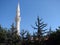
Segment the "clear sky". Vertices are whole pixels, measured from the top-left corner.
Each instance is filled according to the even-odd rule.
[[[47,22],[47,30],[51,25],[52,29],[58,28],[56,27],[60,26],[60,0],[20,0],[20,4],[21,14],[21,23],[20,27],[21,25],[21,30],[24,29],[29,31],[30,33],[34,31],[31,26],[32,25],[34,25],[37,17],[38,16],[41,18],[43,18],[43,20],[46,24]],[[16,8],[18,3],[18,0],[0,0],[0,23],[5,29],[5,27],[10,28],[12,23],[15,21],[16,12]]]

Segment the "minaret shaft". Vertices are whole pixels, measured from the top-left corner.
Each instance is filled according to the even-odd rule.
[[[20,9],[19,2],[17,7],[16,14],[16,26],[17,34],[20,35],[20,19],[21,21],[20,16]]]

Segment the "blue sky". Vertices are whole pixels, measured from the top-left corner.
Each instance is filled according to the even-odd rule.
[[[51,25],[52,29],[58,28],[56,27],[60,26],[60,0],[20,0],[20,4],[21,14],[21,23],[20,27],[21,25],[21,30],[24,29],[29,31],[30,33],[34,31],[31,26],[32,25],[36,26],[34,25],[37,17],[38,16],[41,18],[43,18],[43,20],[46,24],[47,22],[47,30]],[[0,0],[0,23],[5,29],[5,27],[10,28],[12,23],[15,21],[16,12],[16,8],[18,3],[18,0]]]

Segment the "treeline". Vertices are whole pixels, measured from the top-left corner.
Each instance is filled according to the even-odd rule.
[[[37,20],[35,23],[35,26],[30,26],[35,30],[37,30],[37,32],[34,32],[32,36],[28,31],[22,30],[19,37],[19,35],[17,35],[16,27],[15,29],[14,24],[12,24],[10,29],[7,29],[3,28],[0,24],[0,45],[60,45],[60,27],[57,28],[57,30],[56,28],[54,32],[51,28],[51,26],[48,32],[46,28],[47,24],[46,24],[42,21],[43,20],[39,18],[39,17],[38,15]],[[31,31],[32,31],[32,30],[31,29]]]

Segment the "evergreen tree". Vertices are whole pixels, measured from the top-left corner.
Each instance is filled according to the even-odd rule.
[[[47,39],[49,37],[51,33],[53,33],[52,29],[51,28],[50,26],[48,33],[47,31]]]
[[[23,30],[22,30],[20,34],[21,36],[21,44],[24,45],[25,45],[25,35],[27,31]]]
[[[31,43],[31,34],[28,32],[27,31],[26,38],[26,45],[30,45]]]
[[[7,40],[7,36],[6,33],[7,35],[7,30],[0,25],[0,45],[5,45],[5,44]]]
[[[35,23],[36,27],[32,26],[33,28],[37,30],[37,34],[38,40],[42,41],[40,40],[42,39],[46,29],[43,29],[48,25],[46,24],[42,21],[43,20],[39,18],[39,15],[37,18],[37,22]]]
[[[8,41],[7,41],[9,45],[15,45],[20,44],[20,36],[17,35],[17,32],[15,26],[14,28],[14,24],[12,24],[10,30],[8,30],[8,35],[7,33],[8,39]]]

